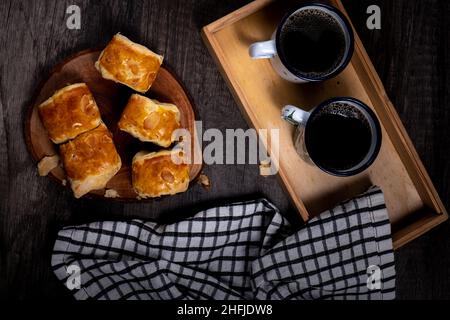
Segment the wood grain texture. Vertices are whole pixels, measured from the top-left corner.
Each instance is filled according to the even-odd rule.
[[[48,78],[44,79],[27,111],[25,122],[25,140],[29,150],[36,163],[46,156],[58,154],[58,147],[50,140],[39,115],[38,106],[60,89],[69,84],[84,82],[88,86],[96,101],[103,121],[113,135],[114,143],[122,161],[122,166],[117,174],[107,183],[106,188],[89,192],[85,197],[91,197],[103,198],[106,189],[112,189],[118,192],[119,197],[107,199],[111,201],[137,201],[137,195],[133,188],[131,181],[131,165],[133,157],[137,152],[144,151],[152,152],[162,150],[162,148],[150,143],[144,143],[119,129],[118,122],[129,98],[134,92],[127,87],[109,80],[103,79],[94,66],[100,54],[100,50],[92,50],[88,49],[73,55],[54,67]],[[189,150],[199,152],[198,139],[195,138],[195,116],[192,103],[185,90],[172,71],[168,70],[166,66],[162,65],[152,86],[145,96],[162,102],[176,104],[180,113],[180,126],[191,134]],[[66,183],[67,178],[63,168],[59,166],[50,171],[49,176],[61,184]],[[189,164],[189,175],[192,187],[194,180],[201,171],[202,164],[198,161]],[[194,153],[190,152],[189,157],[194,159]],[[155,199],[147,199],[151,201]]]
[[[450,125],[450,111],[449,107],[450,92],[448,88],[450,72],[450,28],[448,18],[450,14],[450,3],[445,1],[367,1],[349,1],[343,0],[344,4],[383,82],[389,97],[395,106],[432,180],[446,207],[450,206],[450,138],[447,132]],[[397,288],[397,298],[424,299],[450,299],[450,224],[447,222],[396,252]],[[365,9],[372,4],[380,5],[382,13],[382,29],[374,32],[365,28],[366,21]]]
[[[40,80],[51,71],[52,66],[71,54],[87,48],[105,45],[112,36],[119,31],[164,54],[166,62],[180,77],[192,98],[205,128],[248,128],[217,68],[202,42],[200,32],[201,27],[237,9],[249,1],[222,0],[123,1],[119,0],[92,1],[84,0],[76,1],[82,12],[82,30],[67,30],[65,23],[67,2],[54,0],[5,0],[0,2],[0,21],[4,22],[1,32],[0,63],[0,296],[12,299],[31,299],[36,298],[71,299],[70,294],[55,278],[49,268],[51,251],[56,233],[62,226],[98,220],[135,218],[176,219],[193,213],[196,209],[231,199],[266,196],[291,218],[297,217],[290,205],[289,200],[275,177],[261,178],[256,165],[214,165],[203,168],[213,183],[209,192],[195,185],[190,192],[150,203],[127,204],[85,199],[76,201],[71,194],[48,179],[39,178],[25,144],[23,130],[25,111]],[[450,126],[450,94],[448,90],[450,72],[449,27],[450,5],[449,1],[417,0],[360,0],[356,1],[344,0],[344,4],[396,108],[447,208],[450,207],[450,138],[447,131]],[[447,222],[396,252],[397,294],[399,298],[450,298],[450,224]],[[371,4],[379,4],[382,10],[382,29],[374,31],[366,29],[366,7]]]

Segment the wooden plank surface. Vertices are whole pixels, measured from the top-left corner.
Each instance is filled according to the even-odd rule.
[[[291,217],[296,217],[288,198],[275,177],[261,179],[256,165],[214,166],[205,167],[204,171],[211,179],[212,187],[208,192],[198,185],[189,193],[149,203],[127,205],[96,200],[75,200],[70,193],[47,179],[39,178],[24,144],[23,129],[24,112],[41,77],[50,71],[51,67],[69,55],[82,49],[105,45],[111,36],[119,31],[164,54],[168,64],[181,78],[193,99],[206,128],[248,128],[211,57],[202,43],[200,32],[201,27],[233,11],[247,2],[230,0],[218,1],[127,1],[115,0],[78,2],[82,12],[82,30],[67,30],[65,23],[66,2],[53,0],[25,1],[6,0],[0,2],[0,19],[4,26],[0,32],[1,47],[0,84],[0,296],[12,298],[44,298],[69,299],[70,295],[55,279],[49,268],[50,255],[56,232],[64,225],[104,219],[144,218],[173,219],[189,215],[198,208],[233,199],[265,195]],[[403,122],[446,206],[450,208],[450,138],[448,131],[450,120],[448,81],[450,76],[449,25],[450,5],[449,1],[361,0],[343,2]],[[447,222],[396,252],[397,294],[399,298],[450,298],[450,228]],[[366,7],[371,4],[379,4],[382,10],[382,29],[374,32],[366,28]]]

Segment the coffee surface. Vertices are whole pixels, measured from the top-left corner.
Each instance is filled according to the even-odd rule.
[[[336,103],[325,107],[316,114],[312,115],[308,122],[305,138],[306,147],[310,157],[316,164],[330,171],[341,171],[350,169],[361,163],[367,155],[371,146],[372,137],[370,127],[364,115],[356,108],[350,105],[340,103]]]
[[[344,31],[341,26],[335,18],[329,14],[319,9],[304,9],[290,16],[282,28],[280,34],[280,49],[282,54],[290,65],[299,73],[304,76],[310,78],[317,78],[328,74],[334,71],[342,62],[346,48],[346,44]]]

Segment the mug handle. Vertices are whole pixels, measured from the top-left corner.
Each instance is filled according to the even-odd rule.
[[[262,59],[271,58],[275,56],[277,52],[276,53],[276,48],[275,41],[273,40],[269,40],[267,41],[257,42],[250,45],[249,50],[249,54],[251,58],[256,59]]]
[[[288,122],[293,125],[300,126],[305,126],[308,119],[310,115],[310,113],[303,110],[295,106],[291,105],[287,105],[283,107],[281,114],[282,119],[287,121]]]

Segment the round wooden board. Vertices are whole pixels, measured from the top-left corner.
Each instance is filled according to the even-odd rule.
[[[25,136],[29,151],[34,159],[39,162],[43,157],[58,154],[58,148],[50,140],[38,114],[37,106],[49,97],[57,90],[69,84],[80,82],[85,82],[93,94],[100,110],[102,119],[112,133],[116,147],[122,160],[122,168],[107,184],[106,189],[115,189],[120,197],[107,199],[123,201],[135,201],[137,196],[131,185],[131,162],[134,155],[141,150],[155,151],[163,149],[151,143],[142,142],[125,132],[118,129],[117,124],[123,110],[130,96],[134,92],[128,87],[102,78],[99,72],[95,69],[94,64],[100,54],[100,50],[85,50],[71,57],[56,67],[38,89],[27,114],[25,121]],[[174,103],[180,109],[181,126],[189,131],[194,138],[195,118],[192,102],[181,84],[171,71],[162,65],[156,79],[151,88],[145,95],[163,102]],[[65,173],[62,167],[57,167],[48,174],[62,184],[65,179]],[[194,180],[201,170],[203,164],[190,164],[190,182]],[[104,196],[105,189],[92,191],[85,196]],[[197,140],[192,138],[191,150],[200,150],[193,147]],[[66,187],[70,187],[68,182]]]

